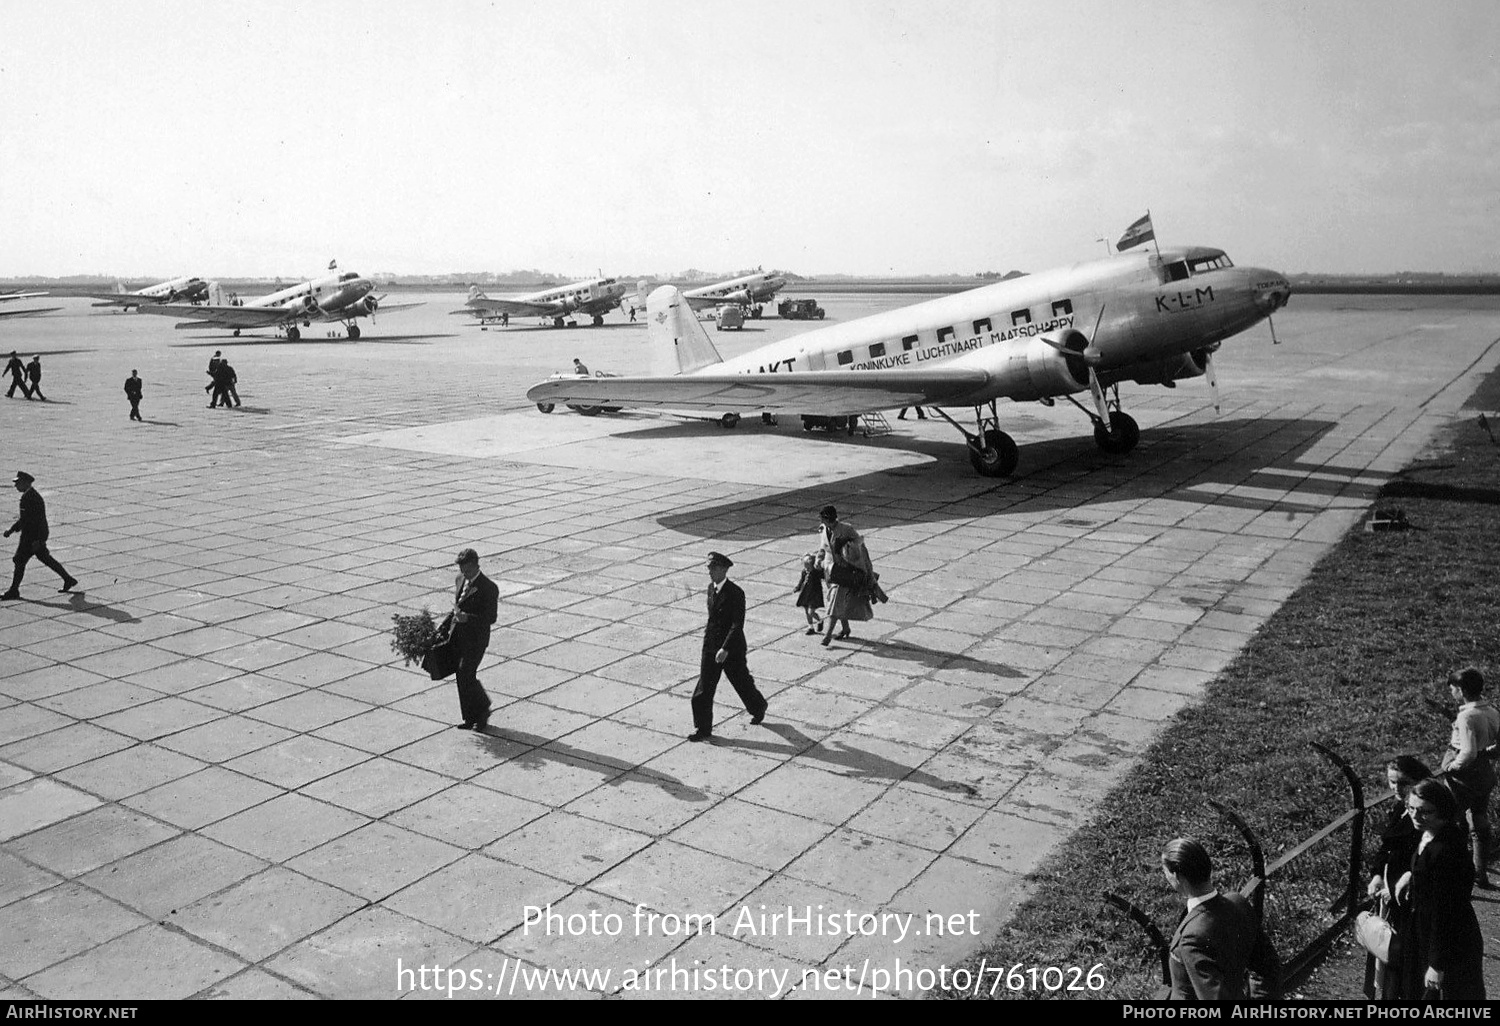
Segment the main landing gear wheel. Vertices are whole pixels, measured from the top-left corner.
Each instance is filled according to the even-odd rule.
[[[591,417],[599,415],[603,407],[596,405],[573,405],[568,407],[582,416]]]
[[[347,335],[350,340],[358,340],[361,335],[361,331],[357,324],[350,324],[347,330]]]
[[[1009,477],[1014,471],[1018,463],[1018,448],[1012,437],[1001,431],[992,428],[984,433],[983,448],[977,448],[971,444],[969,452],[971,464],[978,473],[987,477]]]
[[[289,341],[295,342],[300,340],[300,330],[294,325],[287,328],[287,337]]]
[[[592,323],[594,327],[602,326],[603,322],[603,319],[602,315],[594,315],[592,318]]]
[[[239,337],[241,332],[239,328],[235,328],[232,333],[233,337]]]
[[[553,326],[556,328],[560,328],[564,327],[564,318],[560,317],[553,318]]]
[[[740,419],[740,415],[736,413],[726,413],[720,418],[719,422],[720,426],[726,429],[732,429],[737,427]]]
[[[538,402],[536,405],[539,411],[544,414],[550,414],[555,409],[555,404],[548,402]]]
[[[1094,433],[1096,443],[1102,451],[1112,454],[1124,454],[1130,452],[1138,443],[1140,432],[1137,422],[1129,415],[1117,409],[1110,412],[1110,429],[1106,430],[1102,423],[1095,422]]]

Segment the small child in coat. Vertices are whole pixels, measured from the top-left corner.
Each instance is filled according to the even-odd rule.
[[[823,581],[823,570],[818,566],[815,556],[809,553],[803,556],[801,576],[794,590],[797,596],[796,605],[804,609],[808,627],[805,633],[812,636],[822,630],[822,620],[815,611],[824,608]]]

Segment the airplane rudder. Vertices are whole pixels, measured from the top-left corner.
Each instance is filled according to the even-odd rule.
[[[650,293],[647,299],[647,316],[648,338],[652,347],[653,373],[661,375],[686,374],[724,361],[703,328],[691,306],[675,286],[663,285]]]

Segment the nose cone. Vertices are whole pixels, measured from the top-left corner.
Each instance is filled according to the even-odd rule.
[[[1247,280],[1254,302],[1258,310],[1267,316],[1288,304],[1292,291],[1292,286],[1284,275],[1273,270],[1258,268],[1246,268]]]

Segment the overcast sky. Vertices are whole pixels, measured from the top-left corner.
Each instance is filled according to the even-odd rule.
[[[1296,271],[1500,270],[1500,3],[1268,2],[745,0],[424,0],[39,2],[0,0],[0,275],[102,273],[130,276],[308,276],[336,256],[345,269],[423,273],[534,268],[576,275],[776,267],[803,273],[912,274],[1043,268],[1093,257],[1149,207],[1161,242],[1223,246],[1237,262]]]

